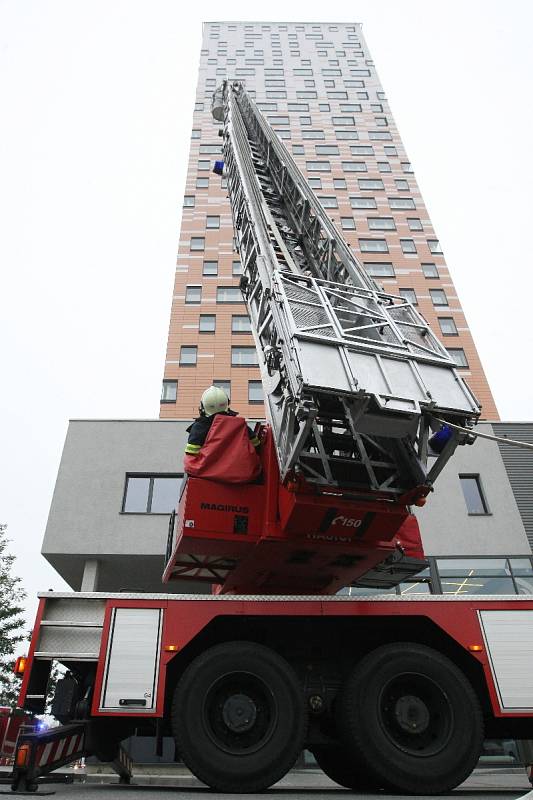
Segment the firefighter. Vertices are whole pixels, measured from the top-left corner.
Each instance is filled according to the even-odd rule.
[[[236,417],[237,413],[229,409],[229,399],[225,391],[219,387],[212,385],[203,392],[199,409],[200,414],[186,431],[189,433],[188,442],[184,451],[187,456],[195,456],[199,455],[208,435],[213,422],[218,415]],[[246,425],[250,441],[254,448],[258,447],[261,442],[250,427]]]

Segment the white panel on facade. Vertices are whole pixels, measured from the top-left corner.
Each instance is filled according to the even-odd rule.
[[[162,616],[162,609],[140,608],[116,608],[113,615],[101,701],[101,709],[118,709],[135,713],[152,711],[156,705],[156,696]]]
[[[480,611],[479,615],[490,660],[492,671],[499,697],[502,710],[533,710],[533,610],[496,610],[494,611]]]

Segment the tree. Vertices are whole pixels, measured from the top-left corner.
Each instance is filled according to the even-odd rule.
[[[26,637],[24,630],[25,621],[23,616],[24,608],[22,604],[26,596],[26,592],[22,589],[21,579],[12,574],[15,557],[8,552],[7,525],[0,523],[0,705],[16,706],[20,680],[13,672],[16,648]]]

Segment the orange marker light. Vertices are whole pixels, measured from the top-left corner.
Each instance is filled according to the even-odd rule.
[[[30,744],[23,744],[17,749],[16,762],[17,767],[23,767],[27,765],[29,757],[30,751]]]
[[[473,644],[468,646],[468,650],[472,652],[481,652],[483,649],[482,645],[477,644]]]
[[[178,651],[179,648],[178,645],[172,644],[174,645],[168,645],[164,646],[164,650],[167,652],[174,652]]]
[[[15,674],[20,676],[23,675],[26,667],[27,660],[27,656],[19,656],[16,660],[13,670]]]

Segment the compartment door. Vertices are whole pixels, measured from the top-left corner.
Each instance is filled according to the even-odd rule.
[[[153,712],[156,708],[162,622],[163,610],[155,608],[115,608],[112,617],[100,706],[100,710],[112,710],[137,714],[144,712]]]

